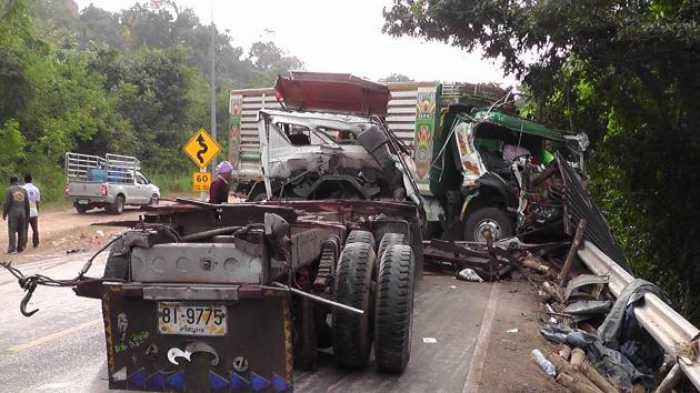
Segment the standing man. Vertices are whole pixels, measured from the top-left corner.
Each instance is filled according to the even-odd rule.
[[[8,254],[23,251],[26,245],[26,236],[27,232],[26,227],[30,209],[28,197],[26,190],[19,185],[17,177],[13,176],[10,179],[10,186],[7,190],[3,207],[3,219],[8,219],[8,235],[9,241]]]
[[[230,189],[230,184],[232,177],[233,165],[228,161],[223,161],[216,167],[217,176],[216,180],[211,183],[209,194],[209,203],[216,204],[227,203],[228,201]]]
[[[29,214],[29,224],[32,230],[32,237],[33,247],[36,248],[39,246],[38,217],[40,201],[40,190],[32,183],[33,179],[30,173],[24,175],[24,188],[27,192],[30,207]],[[28,226],[27,229],[27,234],[25,239],[28,239]]]

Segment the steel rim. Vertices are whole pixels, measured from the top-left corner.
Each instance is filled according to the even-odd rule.
[[[498,222],[492,219],[488,218],[480,221],[477,225],[474,232],[474,237],[475,241],[480,242],[487,242],[487,233],[490,232],[491,234],[492,240],[496,240],[500,239],[502,235],[502,231],[500,226]]]

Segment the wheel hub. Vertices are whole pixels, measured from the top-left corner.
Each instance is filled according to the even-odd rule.
[[[477,225],[474,232],[474,239],[478,242],[487,242],[487,235],[490,231],[492,240],[498,240],[502,237],[502,233],[501,228],[497,221],[490,219],[482,219]]]

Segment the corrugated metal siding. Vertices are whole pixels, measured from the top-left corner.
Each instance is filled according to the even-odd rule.
[[[423,83],[392,83],[388,84],[391,94],[386,121],[389,128],[409,146],[413,146],[416,106],[417,86],[427,85]],[[256,151],[260,148],[257,131],[257,112],[261,109],[282,109],[276,99],[274,89],[249,89],[247,90],[232,90],[230,95],[243,95],[243,100],[241,122],[241,151]]]
[[[241,152],[259,152],[259,142],[257,126],[257,114],[260,109],[282,109],[276,99],[274,89],[269,89],[241,90],[235,90],[230,93],[233,95],[243,95],[243,101],[241,119]]]
[[[391,97],[388,103],[388,110],[386,119],[387,127],[400,139],[407,145],[411,147],[414,145],[414,139],[415,123],[417,100],[417,91],[419,84],[389,84]]]

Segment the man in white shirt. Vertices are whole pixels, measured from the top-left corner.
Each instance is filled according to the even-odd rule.
[[[32,178],[31,174],[26,174],[24,178],[25,183],[23,187],[27,191],[30,208],[29,215],[29,225],[25,226],[28,236],[28,227],[31,226],[32,230],[32,239],[33,247],[35,248],[39,246],[38,217],[40,201],[40,191],[32,182]],[[25,239],[29,238],[25,235]]]

